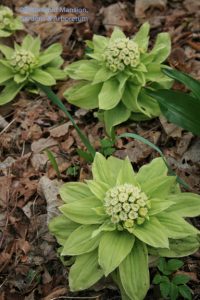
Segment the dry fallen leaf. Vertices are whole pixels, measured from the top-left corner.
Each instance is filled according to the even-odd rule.
[[[136,18],[143,18],[145,17],[145,13],[149,8],[154,7],[152,8],[157,8],[161,10],[163,10],[165,9],[167,4],[167,0],[136,0],[135,5],[135,14]]]
[[[107,7],[102,9],[103,19],[103,24],[108,31],[111,30],[116,26],[120,27],[122,30],[127,31],[129,30],[133,23],[128,20],[128,15],[126,9],[126,4],[119,2],[116,3],[111,5],[110,5]]]
[[[40,153],[43,150],[50,147],[57,145],[59,143],[56,140],[50,137],[51,138],[44,138],[37,140],[39,141],[34,141],[31,146],[31,150],[36,153]]]

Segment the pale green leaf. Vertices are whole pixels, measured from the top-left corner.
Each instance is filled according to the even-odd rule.
[[[113,127],[122,123],[128,120],[131,114],[130,110],[128,109],[120,102],[119,104],[112,109],[104,111],[104,121],[106,129],[107,134],[110,136],[111,136]]]
[[[6,58],[7,59],[11,59],[11,58],[14,54],[14,50],[11,48],[5,45],[2,45],[1,43],[0,48],[0,53],[1,51]]]
[[[150,283],[149,282],[149,277],[148,256],[148,252],[146,247],[144,243],[143,243],[136,239],[133,249],[120,265],[119,268],[120,276],[123,287],[127,295],[133,300],[139,300],[144,299],[147,292],[149,288]]]
[[[49,73],[54,79],[59,80],[66,78],[66,75],[64,71],[54,67],[47,67],[49,68],[45,68],[45,71]]]
[[[160,108],[158,102],[154,98],[150,96],[145,93],[143,88],[142,88],[138,96],[138,106],[140,107],[140,111],[144,114],[150,118],[155,117],[160,115]]]
[[[161,176],[158,178],[153,178],[149,177],[149,180],[140,183],[143,191],[150,197],[153,198],[160,198],[162,199],[168,196],[173,189],[176,183],[176,177],[174,176]]]
[[[139,28],[138,32],[135,35],[133,39],[133,41],[134,41],[138,44],[139,48],[142,52],[146,52],[148,48],[149,36],[149,34],[150,26],[148,22],[146,22]]]
[[[11,81],[7,83],[5,87],[0,93],[0,106],[5,104],[9,102],[15,98],[15,97],[23,87],[24,85],[24,83],[18,84],[13,81]]]
[[[110,189],[110,185],[104,182],[95,180],[88,180],[86,181],[88,186],[91,191],[99,200],[103,201],[103,200],[105,197],[106,192]]]
[[[99,68],[94,77],[93,80],[92,84],[96,84],[102,82],[104,82],[109,79],[115,75],[115,73],[114,73],[104,66],[100,67],[102,68]]]
[[[151,52],[150,51],[151,56],[152,54],[156,56],[153,57],[153,62],[156,63],[161,63],[166,60],[166,59],[169,55],[171,51],[171,42],[169,33],[165,32],[163,33],[159,33],[157,36],[155,44]]]
[[[161,157],[160,157],[152,160],[150,163],[143,166],[139,169],[139,171],[136,176],[137,180],[140,184],[145,183],[147,180],[157,178],[157,180],[161,176],[167,175],[168,169],[166,165]]]
[[[135,174],[131,163],[128,157],[123,161],[123,163],[122,167],[117,176],[116,186],[117,185],[119,185],[127,183],[137,185],[137,182],[135,178]]]
[[[14,76],[14,81],[19,84],[19,83],[23,83],[22,82],[26,81],[26,80],[28,76],[27,74],[21,75],[23,74],[17,74],[15,75]]]
[[[99,69],[99,66],[95,60],[79,60],[81,61],[73,62],[73,63],[68,65],[65,69],[66,74],[68,75],[72,78],[77,80],[81,79],[88,80],[92,80]]]
[[[108,44],[108,40],[109,42],[108,38],[103,36],[97,35],[94,34],[93,37],[93,43],[94,49],[94,53],[100,53],[100,55],[102,55],[104,51]]]
[[[71,234],[66,241],[63,248],[61,255],[78,255],[90,252],[97,248],[99,244],[101,236],[101,232],[98,236],[92,237],[92,233],[98,228],[98,225],[82,225],[72,232]]]
[[[2,29],[0,29],[0,37],[8,37],[12,35],[12,32],[7,31]]]
[[[199,248],[199,241],[197,237],[198,236],[191,236],[181,239],[169,239],[169,249],[164,248],[152,249],[154,248],[149,248],[149,253],[156,256],[169,257],[183,257],[188,256],[196,252]]]
[[[62,44],[60,43],[55,43],[53,44],[46,49],[43,53],[46,54],[53,54],[54,52],[55,56],[57,56],[59,57],[61,55],[63,48],[62,49]]]
[[[123,90],[120,90],[119,87],[119,82],[115,79],[110,79],[105,82],[104,83],[98,97],[99,99],[99,108],[101,109],[108,110],[114,108],[118,104],[121,99],[123,92]]]
[[[150,220],[145,222],[144,224],[136,226],[133,230],[133,234],[140,240],[145,243],[153,247],[158,248],[167,248],[169,247],[168,236],[166,232],[165,227],[159,222],[157,218],[153,217],[150,217]]]
[[[33,39],[32,44],[29,46],[32,46],[28,49],[36,56],[38,56],[40,52],[41,42],[39,35],[38,37]]]
[[[174,203],[175,202],[164,199],[155,198],[151,199],[151,207],[148,214],[151,216],[151,215],[155,215],[163,211],[164,211],[173,205]]]
[[[77,291],[84,290],[90,287],[96,283],[103,275],[103,271],[100,268],[98,264],[98,253],[95,249],[94,251],[82,255],[77,257],[75,262],[71,268],[69,274],[69,282],[70,290],[73,291]]]
[[[99,264],[102,268],[104,272],[105,276],[106,276],[116,269],[120,264],[126,257],[130,252],[133,247],[135,239],[134,236],[124,231],[112,231],[110,232],[104,232],[100,241],[99,248]]]
[[[94,180],[103,182],[112,186],[116,180],[114,182],[113,173],[112,176],[109,168],[109,164],[105,157],[100,153],[98,151],[95,155],[95,157],[92,166],[92,173]]]
[[[98,107],[98,96],[102,86],[102,84],[98,84],[94,85],[84,83],[80,83],[68,89],[64,92],[64,96],[68,101],[70,103],[79,107],[86,109],[93,109]]]
[[[166,231],[169,238],[178,239],[179,239],[192,235],[198,234],[199,231],[193,226],[191,225],[178,215],[174,213],[168,213],[165,212],[158,214],[157,217],[161,224],[165,227],[165,231]]]
[[[1,84],[13,77],[14,75],[11,69],[0,63],[0,71],[1,69],[0,76],[0,84]]]
[[[192,193],[178,193],[180,194],[171,195],[166,198],[169,200],[175,202],[174,206],[173,207],[168,209],[168,212],[173,212],[183,217],[196,217],[200,215],[200,196],[196,194]]]
[[[30,35],[26,35],[26,36],[23,40],[22,44],[22,48],[25,50],[30,50],[31,51],[32,44],[34,40],[34,38]]]
[[[112,33],[110,40],[111,41],[113,42],[115,39],[122,38],[126,38],[125,34],[123,32],[120,28],[116,27],[115,27]]]
[[[139,105],[138,104],[138,96],[141,89],[141,87],[140,85],[136,85],[131,82],[127,82],[126,85],[126,87],[122,96],[122,100],[124,104],[128,109],[133,111],[136,112],[140,112],[141,110]]]
[[[42,53],[39,57],[37,66],[40,67],[48,64],[52,62],[50,61],[53,61],[57,56],[57,54],[55,53],[46,53],[48,54]]]
[[[89,197],[91,198],[86,198],[63,205],[59,208],[62,213],[68,218],[73,221],[82,224],[100,224],[104,221],[105,217],[101,216],[96,213],[95,214],[94,208],[101,206],[101,202],[94,197]]]
[[[34,73],[31,73],[30,78],[35,81],[47,86],[50,86],[56,84],[56,82],[54,78],[48,73],[40,69],[36,69],[32,72]]]
[[[85,183],[79,182],[70,182],[62,185],[59,191],[60,195],[62,199],[65,203],[70,203],[76,201],[83,200],[81,199],[87,198],[92,196],[92,194],[89,188]]]
[[[64,244],[69,236],[74,230],[80,226],[80,224],[75,223],[70,220],[64,216],[62,215],[56,217],[51,220],[48,226],[51,233],[56,236],[56,240],[57,239],[59,244],[64,245]]]

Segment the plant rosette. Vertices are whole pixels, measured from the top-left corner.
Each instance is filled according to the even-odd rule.
[[[86,180],[86,183],[76,182],[70,182],[63,185],[60,190],[61,197],[65,204],[60,207],[61,215],[54,218],[49,225],[49,229],[56,237],[58,242],[61,246],[61,256],[74,256],[75,261],[69,272],[69,283],[71,291],[78,291],[86,289],[95,284],[101,277],[111,275],[120,288],[123,300],[143,300],[149,288],[149,270],[148,259],[149,255],[172,257],[186,256],[196,251],[199,246],[198,237],[198,230],[185,220],[184,217],[193,217],[200,214],[200,196],[192,193],[182,193],[176,181],[176,176],[167,176],[167,167],[161,158],[156,158],[150,163],[140,168],[138,173],[134,172],[129,159],[121,160],[112,156],[107,159],[98,152],[92,165],[93,180]]]
[[[15,17],[14,16],[12,10],[6,6],[0,5],[0,37],[8,37],[18,30],[22,30],[24,28],[23,24],[19,18]]]
[[[154,91],[158,88],[170,88],[173,81],[161,72],[161,66],[168,56],[171,49],[170,37],[168,33],[159,33],[152,51],[148,52],[149,31],[150,27],[148,23],[144,23],[133,38],[127,38],[120,29],[115,28],[110,38],[97,35],[93,35],[93,40],[87,42],[88,48],[85,59],[72,63],[65,69],[67,74],[73,79],[80,82],[65,91],[64,95],[69,102],[81,108],[90,109],[99,108],[99,118],[104,121],[107,133],[110,135],[113,127],[131,118],[137,121],[150,119],[160,115],[160,110],[158,102],[153,98],[145,94],[144,87],[146,86],[151,87]]]
[[[60,68],[63,63],[63,59],[61,58],[62,48],[61,44],[59,43],[52,44],[50,47],[43,51],[40,51],[41,45],[40,37],[34,38],[28,34],[24,39],[21,46],[15,43],[14,49],[4,45],[0,44],[0,50],[4,57],[0,59],[0,66],[1,70],[0,79],[0,86],[4,86],[3,90],[0,93],[0,105],[5,104],[13,100],[20,90],[25,87],[31,91],[37,83],[47,86],[51,86],[56,84],[56,80],[60,79],[64,79],[66,76],[64,71],[60,69]]]

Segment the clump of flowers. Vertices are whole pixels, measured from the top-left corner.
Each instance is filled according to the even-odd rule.
[[[0,61],[1,74],[0,79],[0,86],[5,86],[3,90],[0,93],[0,105],[7,103],[15,98],[15,97],[22,88],[26,88],[32,91],[36,82],[47,86],[51,86],[56,84],[56,80],[65,78],[66,76],[64,71],[60,69],[60,68],[63,63],[63,59],[61,58],[62,48],[61,44],[59,43],[52,44],[49,48],[43,51],[40,50],[41,46],[41,42],[39,37],[34,38],[28,34],[24,39],[21,46],[16,43],[14,49],[1,44],[0,49],[4,57]]]
[[[70,182],[63,185],[60,190],[60,195],[65,204],[60,207],[61,215],[53,219],[49,225],[50,230],[56,237],[61,247],[59,252],[61,256],[74,256],[74,261],[69,273],[69,283],[71,291],[77,291],[89,288],[104,276],[110,275],[120,288],[123,300],[143,300],[149,288],[149,270],[148,259],[149,255],[169,257],[177,257],[186,256],[196,251],[200,245],[197,238],[199,231],[183,218],[197,216],[200,212],[200,196],[192,193],[182,193],[176,181],[176,177],[167,175],[168,170],[162,158],[156,158],[150,163],[140,168],[138,173],[134,172],[129,159],[121,160],[111,156],[107,159],[97,152],[92,167],[93,179],[83,182]]]
[[[22,75],[29,75],[34,69],[34,68],[37,64],[37,60],[34,54],[30,51],[25,50],[23,49],[19,49],[21,50],[16,50],[14,54],[11,58],[11,63],[13,67],[13,69],[16,73],[20,73]]]
[[[130,40],[127,38],[121,38],[114,40],[114,42],[110,44],[106,50],[105,57],[106,65],[111,71],[115,72],[124,70],[126,66],[136,67],[139,63],[140,54],[138,46],[135,42]]]
[[[152,51],[148,51],[149,31],[149,23],[144,23],[134,37],[128,39],[120,29],[115,28],[110,38],[102,36],[94,35],[93,40],[87,42],[88,48],[85,59],[70,64],[66,69],[66,72],[72,79],[80,81],[65,91],[64,95],[69,102],[80,107],[87,109],[99,108],[98,117],[105,122],[107,133],[110,134],[113,127],[129,119],[132,119],[137,121],[150,119],[160,115],[160,110],[159,105],[156,100],[145,93],[145,87],[147,86],[155,90],[159,88],[170,88],[172,84],[172,80],[165,76],[161,71],[162,64],[169,55],[171,48],[170,38],[168,33],[159,33]]]
[[[19,18],[15,18],[11,9],[5,6],[0,5],[0,37],[7,37],[17,30],[19,30],[23,29],[23,25]]]
[[[111,222],[118,225],[121,229],[125,228],[125,229],[129,230],[134,227],[135,224],[142,224],[146,221],[144,220],[149,218],[148,214],[148,210],[151,206],[145,193],[141,191],[141,189],[131,184],[123,184],[125,185],[120,185],[110,189],[106,193],[104,201],[104,205],[106,213],[111,216]]]

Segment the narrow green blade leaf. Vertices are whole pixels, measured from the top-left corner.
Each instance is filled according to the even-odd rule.
[[[200,107],[200,103],[199,99],[197,99],[187,94],[178,91],[166,90],[162,89],[157,91],[147,90],[146,88],[146,93],[155,98],[159,102],[161,111],[168,121],[169,121],[197,135],[200,135],[200,120],[199,115]]]
[[[200,100],[200,82],[187,74],[184,73],[177,70],[172,69],[168,67],[162,69],[163,73],[164,73],[171,78],[172,78],[182,83],[193,92],[193,93],[196,97],[196,98]]]
[[[143,137],[139,135],[132,133],[125,133],[115,137],[117,138],[115,139],[119,139],[124,137],[127,138],[132,138],[138,140],[154,149],[155,150],[159,153],[167,167],[170,175],[176,175],[167,162],[166,158],[165,157],[159,147],[158,147],[154,144],[149,141]],[[189,187],[178,175],[177,178],[177,182],[184,186],[187,189],[189,189]]]
[[[93,157],[94,157],[96,152],[92,145],[91,144],[88,139],[83,133],[80,129],[75,122],[73,118],[64,105],[61,101],[53,92],[50,88],[41,84],[37,82],[36,83],[36,84],[47,96],[52,102],[54,104],[58,106],[66,115],[72,123],[77,132],[78,133],[81,140]]]
[[[51,164],[56,172],[58,178],[60,178],[61,174],[60,173],[56,159],[52,152],[48,149],[46,149],[45,152],[47,153],[49,160],[51,163]]]

